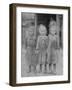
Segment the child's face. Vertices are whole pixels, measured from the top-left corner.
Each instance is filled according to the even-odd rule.
[[[43,28],[39,28],[39,31],[40,35],[46,35],[47,32],[45,27],[41,27]]]
[[[40,34],[42,35],[46,35],[46,30],[42,30],[44,29],[40,30]]]
[[[33,35],[33,31],[31,29],[29,32],[29,35]]]
[[[49,32],[54,35],[56,32],[56,23],[55,25],[51,25],[49,28]]]
[[[34,33],[34,27],[30,27],[28,33],[30,34],[28,35],[33,35]]]
[[[50,31],[50,33],[54,35],[56,32],[56,27],[51,27],[49,31]]]

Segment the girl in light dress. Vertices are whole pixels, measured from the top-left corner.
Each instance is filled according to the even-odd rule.
[[[47,56],[48,70],[46,70],[50,73],[55,73],[56,75],[56,69],[57,59],[57,55],[58,55],[56,51],[57,51],[58,47],[58,40],[57,29],[57,25],[55,21],[53,20],[51,20],[49,25],[49,29],[48,42],[49,42],[47,50]]]
[[[46,27],[42,24],[40,24],[39,29],[39,34],[41,35],[38,36],[36,49],[39,57],[38,58],[39,72],[45,72],[46,70],[46,66],[47,54],[48,40],[48,36],[46,36],[47,31]]]

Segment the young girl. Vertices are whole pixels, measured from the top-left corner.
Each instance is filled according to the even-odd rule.
[[[39,68],[39,72],[44,72],[46,68],[46,60],[47,52],[46,52],[48,44],[47,46],[47,42],[48,38],[46,35],[47,31],[45,26],[41,24],[40,23],[39,29],[39,33],[40,35],[38,37],[36,49],[38,50],[39,56],[39,63],[38,61]]]
[[[28,69],[27,73],[28,72],[31,72],[33,67],[35,71],[35,66],[36,68],[35,64],[36,66],[35,55],[35,41],[34,28],[35,30],[34,26],[30,26],[28,31],[27,32],[26,43],[25,41],[26,47],[26,55],[25,55],[26,57],[26,61]]]
[[[48,59],[47,57],[47,62],[49,65],[48,69],[50,73],[51,72],[52,74],[52,72],[56,74],[56,68],[57,58],[57,54],[56,50],[58,47],[58,41],[57,28],[56,30],[57,26],[57,25],[55,21],[53,20],[51,20],[49,26],[49,32],[48,39],[49,43],[47,51],[47,55]]]

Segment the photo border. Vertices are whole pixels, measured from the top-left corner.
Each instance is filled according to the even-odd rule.
[[[62,6],[55,6],[45,5],[41,5],[27,4],[22,4],[12,3],[14,4],[10,4],[9,8],[10,6],[9,10],[10,8],[10,35],[9,33],[10,37],[10,50],[9,48],[10,52],[10,63],[9,61],[10,68],[9,71],[10,69],[9,78],[9,84],[12,86],[27,86],[36,85],[40,85],[55,84],[66,83],[70,83],[70,7]],[[38,8],[42,8],[46,9],[44,8],[58,9],[63,9],[68,10],[68,80],[66,81],[60,81],[46,82],[31,83],[16,83],[16,43],[17,45],[16,40],[16,8],[19,7],[31,7]]]

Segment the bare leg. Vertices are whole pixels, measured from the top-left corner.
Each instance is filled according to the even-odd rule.
[[[40,64],[40,72],[42,72],[42,64]]]
[[[28,69],[28,73],[32,72],[31,71],[31,65],[29,65]]]
[[[45,64],[43,64],[42,67],[42,71],[44,74],[45,70]]]
[[[34,72],[34,65],[31,65],[31,72]]]
[[[56,64],[53,64],[53,70],[55,74],[56,72]]]
[[[52,72],[52,64],[49,64],[49,72]]]
[[[47,72],[47,64],[45,64],[45,72]]]
[[[39,66],[38,70],[39,68],[38,72],[40,73],[42,70],[42,64],[39,64]]]
[[[49,64],[46,64],[46,72],[49,72]]]
[[[34,73],[36,73],[36,66],[35,65],[31,65],[31,71]]]
[[[34,66],[34,71],[36,74],[36,66]]]

